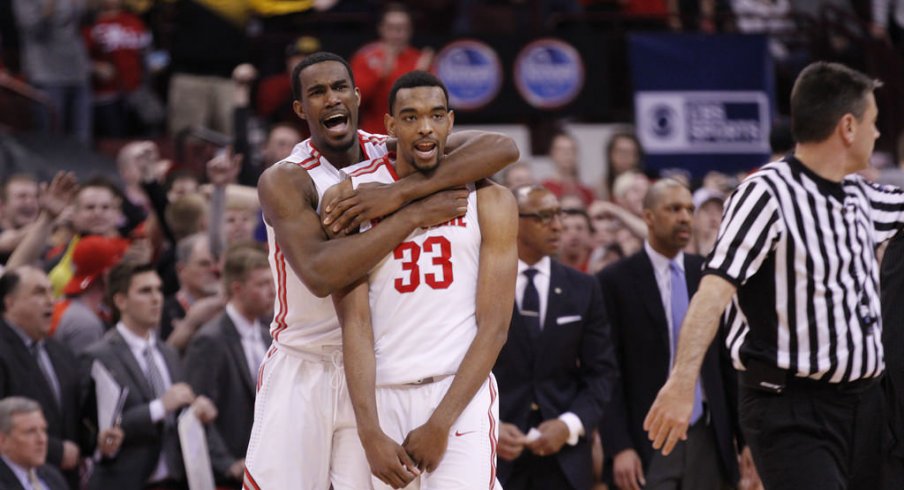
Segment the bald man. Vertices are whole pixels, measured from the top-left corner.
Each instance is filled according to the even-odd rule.
[[[687,440],[680,443],[668,457],[654,451],[642,427],[642,422],[658,391],[665,382],[674,361],[680,324],[700,280],[703,258],[682,252],[690,239],[694,208],[690,191],[677,180],[663,179],[651,186],[643,201],[643,217],[648,229],[648,236],[641,251],[604,269],[598,276],[611,323],[612,335],[621,374],[601,426],[601,438],[607,455],[613,458],[613,480],[618,489],[720,489],[738,482],[737,456],[734,449],[736,414],[734,388],[727,354],[721,342],[713,342],[703,364],[701,382],[695,388],[695,405]]]

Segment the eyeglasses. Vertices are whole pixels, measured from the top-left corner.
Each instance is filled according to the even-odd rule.
[[[519,213],[519,217],[524,218],[532,218],[536,220],[543,225],[548,225],[556,218],[561,219],[564,213],[560,208],[556,210],[548,210],[542,211],[535,213]]]

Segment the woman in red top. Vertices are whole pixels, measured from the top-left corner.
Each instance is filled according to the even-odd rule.
[[[419,50],[409,45],[413,30],[410,13],[404,5],[391,3],[384,10],[378,28],[380,39],[364,46],[352,57],[351,64],[356,84],[361,92],[359,127],[365,131],[380,134],[385,133],[384,114],[388,113],[388,98],[391,87],[397,78],[411,70],[428,70],[432,62],[433,52],[430,48]]]

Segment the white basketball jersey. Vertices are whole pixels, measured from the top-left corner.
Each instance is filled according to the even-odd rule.
[[[333,304],[330,298],[318,298],[307,288],[288,264],[275,238],[274,229],[265,222],[269,247],[269,260],[276,287],[274,314],[270,332],[274,342],[282,347],[301,350],[315,350],[325,346],[341,346],[341,333]],[[387,154],[385,136],[358,131],[359,141],[366,159],[362,162],[341,170],[334,167],[313,145],[310,139],[297,144],[289,157],[279,164],[297,164],[307,170],[316,188],[318,195],[318,215],[324,191],[348,177],[346,172],[368,164],[369,160]]]
[[[424,378],[456,373],[477,332],[476,313],[476,299],[481,237],[478,219],[476,191],[471,186],[466,215],[439,226],[415,231],[372,271],[369,278],[369,297],[376,355],[376,385],[381,386],[410,383]],[[391,183],[398,179],[392,161],[388,155],[348,173],[352,176],[354,186],[368,182]]]

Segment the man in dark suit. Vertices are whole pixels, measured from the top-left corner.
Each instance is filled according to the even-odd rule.
[[[207,398],[195,395],[184,379],[177,353],[157,339],[156,329],[159,325],[162,303],[161,280],[152,266],[124,262],[111,269],[108,278],[108,292],[120,321],[100,341],[89,348],[85,355],[87,364],[97,359],[107,368],[119,384],[130,389],[123,408],[121,425],[125,436],[119,452],[111,458],[105,458],[96,466],[88,487],[94,489],[179,489],[184,488],[184,471],[176,427],[176,415],[181,408],[191,405],[202,420],[206,423],[215,417],[216,410]]]
[[[719,489],[737,482],[738,472],[735,439],[737,433],[734,379],[722,342],[714,342],[706,356],[702,370],[702,385],[697,385],[692,425],[687,441],[681,442],[674,452],[666,457],[654,451],[642,427],[643,420],[661,386],[665,383],[674,358],[681,323],[690,298],[696,290],[701,276],[702,258],[681,252],[690,240],[693,206],[691,193],[683,184],[671,179],[662,179],[652,186],[644,199],[644,216],[648,229],[648,238],[641,251],[605,269],[598,275],[612,326],[612,333],[621,375],[601,428],[602,444],[607,455],[613,457],[614,484],[621,489]]]
[[[617,372],[599,286],[592,277],[562,265],[548,257],[556,251],[562,226],[560,206],[555,196],[542,186],[529,186],[515,189],[520,215],[518,237],[519,273],[516,284],[516,303],[508,338],[494,368],[500,391],[500,423],[498,476],[505,489],[590,489],[592,484],[591,439],[611,393]]]
[[[67,348],[52,338],[48,338],[53,308],[51,285],[45,272],[32,267],[22,267],[5,272],[0,279],[0,308],[3,320],[0,324],[0,397],[21,396],[39,402],[48,426],[47,462],[61,469],[72,484],[78,484],[77,470],[80,454],[93,450],[92,444],[82,423],[84,388],[77,360]]]
[[[225,444],[228,453],[225,461],[212,461],[219,484],[241,489],[244,469],[244,459],[253,423],[258,368],[271,342],[268,328],[260,323],[260,319],[270,314],[274,303],[275,287],[266,254],[257,248],[242,246],[227,250],[223,271],[224,286],[229,299],[224,313],[203,327],[190,343],[185,356],[187,378],[196,393],[210,397],[219,412],[214,427]]]
[[[900,354],[904,349],[904,310],[901,306],[904,295],[904,233],[899,232],[889,243],[885,251],[880,270],[882,317],[883,324],[882,337],[885,352],[894,353],[885,357],[886,373],[882,380],[882,385],[885,398],[885,409],[890,434],[889,441],[882,446],[885,463],[882,474],[882,490],[904,489],[904,358]]]
[[[23,397],[10,397],[0,400],[0,488],[7,490],[65,490],[69,488],[63,476],[55,467],[45,464],[48,446],[47,423],[44,418],[41,407],[37,402]]]

